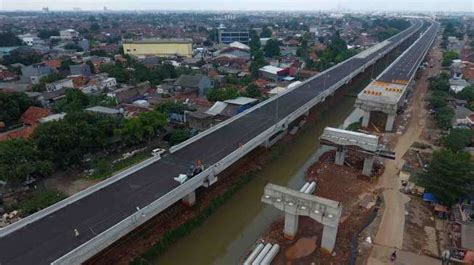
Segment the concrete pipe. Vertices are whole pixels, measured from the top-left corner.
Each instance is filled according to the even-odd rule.
[[[316,182],[312,181],[314,182],[311,182],[310,186],[309,184],[308,186],[304,192],[304,193],[309,194],[313,193],[316,188]]]
[[[260,264],[261,265],[270,265],[271,263],[278,253],[280,249],[279,245],[278,244],[274,244],[268,253],[264,258]]]
[[[268,243],[267,243],[259,254],[252,263],[252,265],[260,265],[261,263],[261,262],[270,250],[272,248],[272,244]]]
[[[306,182],[299,191],[301,192],[305,192],[306,188],[307,189],[310,184],[309,182]]]
[[[264,247],[264,245],[263,243],[259,243],[255,248],[244,262],[243,265],[251,265],[253,261]]]

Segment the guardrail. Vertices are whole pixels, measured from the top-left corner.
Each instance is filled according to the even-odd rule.
[[[0,237],[3,237],[18,229],[19,229],[44,217],[56,211],[81,199],[111,184],[122,179],[127,176],[157,161],[161,158],[158,157],[152,157],[145,160],[124,170],[109,178],[98,183],[75,194],[62,200],[59,202],[41,210],[20,220],[5,227],[0,229]]]
[[[218,166],[213,166],[174,189],[150,204],[144,207],[128,217],[68,253],[52,263],[54,264],[72,264],[79,263],[91,257],[100,251],[165,209],[202,185],[209,174],[216,174],[216,168],[220,172],[262,143],[270,136],[274,133],[275,129],[281,127],[291,119],[299,117],[295,113],[303,113],[309,110],[311,104],[316,105],[324,96],[324,98],[332,93],[347,80],[352,78],[355,74],[351,74],[341,80],[319,95],[313,100],[278,122],[218,162]],[[4,237],[10,233],[40,219],[101,189],[161,159],[156,157],[152,157],[120,172],[112,177],[86,189],[38,212],[20,220],[4,228],[0,229],[0,237]],[[263,106],[303,85],[307,85],[317,78],[340,65],[341,64],[337,64],[316,76],[309,79],[299,85],[287,90],[279,95],[253,107],[218,125],[172,148],[170,152],[175,152],[190,143],[249,113],[254,110]],[[392,47],[386,51],[380,53],[373,59],[356,70],[359,73],[383,55],[390,51],[394,48]],[[399,43],[403,41],[411,35],[401,39]],[[348,60],[355,59],[353,57]]]
[[[150,219],[198,188],[203,185],[209,175],[213,174],[217,174],[221,172],[245,155],[264,142],[280,128],[300,116],[344,84],[347,80],[353,77],[349,75],[333,85],[325,91],[292,113],[283,118],[278,122],[261,133],[204,171],[156,200],[150,204],[140,209],[133,214],[66,254],[52,263],[56,265],[61,264],[78,264],[99,253],[99,252],[138,227]],[[391,50],[379,54],[371,60],[355,70],[358,74],[391,51]]]

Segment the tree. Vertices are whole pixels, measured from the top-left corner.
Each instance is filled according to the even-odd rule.
[[[258,88],[255,84],[250,84],[250,85],[246,87],[245,94],[245,96],[253,98],[260,98],[262,95],[261,91]]]
[[[262,30],[261,34],[260,32],[260,37],[263,38],[271,38],[272,36],[272,32],[268,27],[264,27]]]
[[[171,134],[169,138],[169,144],[172,146],[182,142],[188,139],[191,135],[189,131],[190,130],[182,129],[175,129]]]
[[[41,157],[33,142],[22,139],[14,139],[0,142],[0,179],[4,180],[4,181],[17,183],[25,180],[25,179],[33,174],[37,174],[46,175],[51,173],[51,163]]]
[[[108,73],[110,76],[116,78],[117,82],[122,83],[126,83],[130,80],[130,76],[128,72],[122,65],[116,64],[102,64],[100,67],[100,71]]]
[[[465,88],[461,91],[456,94],[456,98],[466,100],[469,102],[472,101],[474,101],[474,87],[473,85],[465,87]]]
[[[96,22],[95,22],[91,24],[90,29],[91,31],[96,32],[100,29],[100,25]]]
[[[65,92],[65,97],[56,102],[55,107],[54,105],[55,112],[64,112],[69,113],[74,112],[78,112],[83,110],[83,108],[89,105],[89,97],[81,91],[77,89],[74,89],[70,88],[72,89],[67,89]]]
[[[438,127],[442,128],[443,129],[447,129],[451,127],[451,122],[454,116],[454,111],[451,107],[447,106],[446,106],[439,108],[436,112],[435,117]]]
[[[33,105],[33,103],[29,97],[23,93],[4,93],[0,92],[0,121],[2,121],[8,126],[15,124],[20,118],[24,111],[29,107]]]
[[[145,140],[145,139],[150,140],[154,137],[157,136],[160,130],[163,130],[167,123],[167,116],[164,114],[156,111],[147,112],[141,113],[138,117],[125,120],[122,126],[116,130],[116,134],[120,135],[123,139],[132,144],[141,142]]]
[[[469,129],[458,128],[455,128],[451,129],[448,135],[443,138],[443,142],[445,146],[453,152],[457,153],[461,151],[466,147],[470,145],[473,139],[474,135],[474,133]]]
[[[223,101],[236,98],[240,96],[240,94],[238,90],[234,88],[213,88],[208,90],[207,95],[207,99],[212,102],[219,101]]]
[[[447,106],[447,99],[448,95],[447,93],[443,91],[436,90],[435,89],[428,99],[429,102],[431,107],[435,109],[439,109],[439,108]]]
[[[10,32],[0,32],[0,47],[6,47],[21,46],[22,44],[22,42],[14,33]]]
[[[59,69],[65,71],[65,70],[69,70],[69,66],[76,64],[69,58],[67,59],[66,59],[62,61]]]
[[[280,43],[279,41],[274,39],[269,39],[271,40],[268,40],[264,48],[265,56],[268,57],[273,57],[280,56]]]
[[[250,39],[249,44],[249,48],[250,46],[252,57],[261,47],[261,45],[260,38],[255,30],[250,30],[249,35]]]
[[[449,80],[449,75],[445,73],[443,73],[433,78],[430,79],[429,89],[433,90],[442,91],[448,92],[450,87]]]
[[[459,53],[458,53],[455,51],[447,51],[443,53],[442,67],[443,66],[450,66],[452,61],[452,60],[460,58],[459,57]]]
[[[421,174],[419,184],[427,189],[427,191],[433,193],[440,201],[449,206],[455,203],[459,199],[470,194],[474,190],[471,190],[474,183],[473,164],[470,160],[470,155],[467,153],[455,153],[447,149],[442,149],[434,152],[431,162],[426,172]]]
[[[64,48],[67,49],[72,50],[76,50],[77,52],[81,52],[83,51],[82,47],[81,47],[78,45],[74,43],[69,43],[65,45]]]
[[[50,29],[42,29],[44,30],[40,30],[38,34],[38,37],[42,39],[47,39],[51,37],[52,36],[59,36],[60,34],[58,30],[56,29],[48,30]]]

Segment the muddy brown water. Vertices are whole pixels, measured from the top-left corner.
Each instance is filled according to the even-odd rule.
[[[259,238],[261,234],[265,232],[271,223],[282,215],[279,211],[260,202],[264,186],[269,182],[298,189],[304,184],[304,175],[306,171],[326,149],[320,148],[318,138],[326,126],[339,127],[354,109],[355,98],[346,96],[342,98],[328,110],[323,111],[316,120],[306,125],[289,144],[275,146],[279,154],[266,163],[253,179],[236,193],[198,228],[185,237],[179,240],[155,260],[151,264],[169,265],[184,264],[202,265],[215,264],[237,264],[249,251]]]

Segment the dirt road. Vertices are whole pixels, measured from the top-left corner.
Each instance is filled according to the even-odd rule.
[[[379,180],[378,186],[384,190],[383,195],[385,207],[381,222],[375,238],[375,245],[368,260],[368,265],[377,264],[388,264],[388,257],[394,249],[402,250],[403,246],[403,241],[405,221],[405,204],[409,201],[409,197],[399,191],[401,183],[398,178],[398,174],[399,170],[403,164],[402,157],[419,137],[425,125],[427,111],[424,106],[424,100],[429,84],[427,78],[438,73],[440,52],[435,48],[431,53],[435,67],[425,69],[415,88],[412,100],[407,112],[411,113],[411,118],[407,126],[406,132],[398,138],[398,141],[395,147],[396,159],[385,162],[385,171]],[[401,256],[400,260],[403,260],[407,254],[401,252],[399,256]],[[398,263],[401,264],[411,264],[409,263]],[[422,263],[411,263],[414,264],[424,264]],[[435,263],[426,263],[429,264],[437,264]]]

